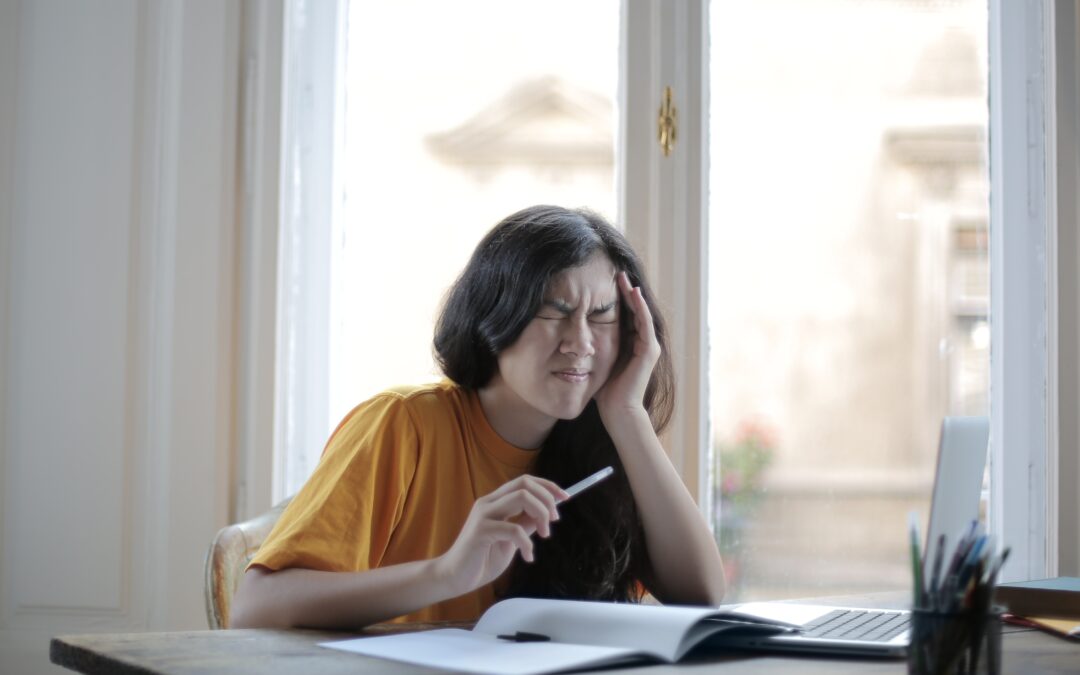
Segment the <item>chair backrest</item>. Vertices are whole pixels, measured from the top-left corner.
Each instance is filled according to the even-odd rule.
[[[206,554],[204,592],[208,624],[211,629],[223,629],[229,627],[231,600],[247,566],[253,558],[272,529],[292,497],[284,500],[265,513],[243,522],[226,526],[217,533]]]

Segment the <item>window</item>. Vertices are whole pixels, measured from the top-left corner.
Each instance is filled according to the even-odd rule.
[[[1048,531],[1059,524],[1062,532],[1076,525],[1073,518],[1058,520],[1059,496],[1051,482],[1058,466],[1076,472],[1075,443],[1063,448],[1059,459],[1056,432],[1050,433],[1048,425],[1060,423],[1062,438],[1074,437],[1061,410],[1072,409],[1075,397],[1058,396],[1055,387],[1076,386],[1056,365],[1059,359],[1076,358],[1066,333],[1075,322],[1075,310],[1066,300],[1074,295],[1075,278],[1061,289],[1065,304],[1059,305],[1056,287],[1047,286],[1048,267],[1039,251],[1053,253],[1058,274],[1069,272],[1068,251],[1057,251],[1054,226],[1038,204],[1047,202],[1042,164],[1054,147],[1067,159],[1075,155],[1075,146],[1055,136],[1058,123],[1043,115],[1053,94],[1043,87],[1051,73],[1046,28],[1066,19],[1057,29],[1057,41],[1072,50],[1073,58],[1058,64],[1057,85],[1075,78],[1075,18],[1066,5],[990,1],[988,13],[985,4],[966,0],[943,2],[814,2],[812,11],[800,2],[739,3],[719,0],[672,3],[657,0],[611,4],[603,18],[589,14],[587,39],[615,45],[617,32],[619,89],[613,93],[614,67],[602,78],[575,72],[550,89],[571,90],[570,100],[587,91],[607,98],[615,124],[609,130],[617,147],[609,172],[618,188],[606,198],[592,192],[577,201],[601,206],[608,216],[615,215],[644,257],[673,328],[674,354],[682,379],[679,411],[665,443],[688,485],[708,514],[714,488],[707,453],[713,443],[709,432],[710,394],[716,402],[714,429],[717,443],[731,445],[740,427],[753,433],[756,427],[743,425],[744,418],[778,427],[774,410],[793,406],[776,404],[779,396],[774,388],[772,404],[732,406],[734,388],[725,392],[723,380],[710,384],[700,375],[707,360],[706,308],[711,297],[707,277],[723,284],[712,299],[726,311],[744,310],[748,302],[719,303],[732,288],[762,279],[762,269],[739,268],[742,258],[709,265],[705,243],[711,235],[716,244],[725,237],[746,238],[745,251],[757,251],[763,270],[798,269],[800,277],[765,277],[765,291],[787,306],[786,317],[807,317],[807,308],[792,301],[801,288],[784,298],[783,287],[805,285],[833,291],[831,307],[809,307],[832,321],[859,329],[845,332],[849,344],[818,344],[807,360],[811,366],[823,357],[826,364],[837,349],[872,347],[874,336],[884,339],[897,318],[888,315],[888,304],[859,283],[884,283],[886,276],[914,276],[894,308],[912,315],[911,329],[919,336],[907,336],[911,381],[898,383],[894,374],[881,379],[911,392],[932,392],[921,400],[925,410],[914,411],[915,401],[908,402],[911,417],[906,425],[894,419],[885,424],[889,442],[875,445],[872,432],[880,427],[880,414],[872,423],[860,421],[863,446],[892,448],[877,454],[907,462],[908,469],[892,490],[908,494],[924,513],[930,457],[936,448],[936,429],[941,415],[985,412],[989,401],[994,459],[994,506],[991,518],[999,532],[1023,547],[1010,558],[1010,579],[1035,576],[1056,570],[1057,545],[1045,537]],[[317,327],[329,325],[329,305],[318,316],[318,298],[345,298],[339,287],[331,294],[329,275],[321,278],[318,273],[296,274],[289,270],[329,268],[331,245],[303,244],[322,252],[306,257],[295,252],[299,242],[313,242],[318,235],[308,230],[330,219],[313,218],[289,199],[305,193],[296,186],[331,190],[328,179],[316,180],[317,172],[295,168],[320,154],[290,142],[286,132],[286,189],[281,275],[283,337],[279,338],[278,398],[280,403],[275,418],[280,427],[276,438],[277,458],[302,454],[311,462],[325,438],[327,428],[361,393],[336,393],[339,409],[330,414],[330,373],[325,363],[310,365],[343,346],[330,346],[329,331]],[[285,3],[291,19],[286,22],[286,64],[299,52],[303,29],[318,37],[312,43],[335,45],[333,59],[307,67],[308,81],[296,76],[287,84],[286,129],[307,118],[307,129],[333,129],[334,119],[345,120],[347,110],[366,106],[367,122],[339,147],[355,147],[386,133],[384,122],[401,109],[402,100],[386,95],[387,89],[374,82],[359,98],[328,98],[309,74],[315,72],[345,80],[345,46],[349,22],[356,21],[352,6],[341,0],[330,20],[316,16],[315,5],[297,1]],[[821,63],[833,73],[814,73],[806,82],[833,78],[824,97],[804,87],[801,96],[778,111],[762,105],[756,124],[766,122],[772,127],[738,127],[714,118],[747,115],[737,85],[759,97],[778,82],[775,57],[749,51],[733,52],[743,35],[778,36],[777,40],[758,40],[781,45],[780,56],[802,44],[802,54],[812,56],[817,44],[805,45],[805,32],[819,44],[827,34],[847,60],[840,63]],[[826,237],[806,238],[807,230],[771,230],[774,240],[754,244],[753,229],[743,223],[777,227],[776,219],[766,219],[751,206],[751,217],[733,216],[724,209],[746,209],[748,200],[735,186],[748,186],[753,179],[765,186],[802,157],[795,144],[782,142],[788,126],[801,128],[800,144],[806,137],[815,142],[818,154],[795,182],[785,179],[786,192],[769,192],[761,206],[783,213],[781,206],[770,202],[788,200],[803,208],[803,220],[822,220],[822,213],[839,216]],[[457,114],[411,138],[410,142],[437,158],[440,170],[458,171],[455,185],[479,188],[493,177],[478,163],[461,162],[463,143],[445,143],[508,101],[499,91],[475,97],[468,112],[459,105]],[[337,184],[324,202],[359,216],[339,222],[338,230],[323,229],[338,247],[334,265],[342,265],[341,253],[356,242],[364,210],[361,206],[373,190],[370,184],[384,185],[382,174],[366,181],[358,193]],[[830,129],[827,106],[831,97],[849,104],[852,124],[832,136],[858,136],[872,152],[853,164],[849,154],[833,152],[823,131]],[[897,45],[876,82],[866,71],[881,64],[865,57],[864,51],[872,51],[886,14],[906,9],[903,31],[890,30],[881,40],[911,31],[911,44]],[[811,192],[808,182],[827,172],[837,172],[863,189],[845,211],[815,210],[831,196]],[[665,87],[672,85],[680,123],[675,152],[666,158],[655,145],[656,117]],[[441,50],[444,56],[482,48],[500,25],[497,4],[480,6],[472,16],[494,16],[481,22],[483,38],[456,41],[453,47]],[[985,172],[986,96],[972,94],[972,81],[984,88],[987,69],[992,82],[990,99],[991,159],[996,168],[988,216]],[[778,477],[793,449],[776,446],[771,487],[797,488]],[[888,258],[883,269],[875,269],[875,258],[887,240],[897,243],[908,267]],[[403,21],[386,25],[385,32],[407,46],[416,23]],[[714,348],[716,358],[740,365],[734,341]],[[308,468],[276,466],[275,476],[291,475],[295,486],[304,481]],[[837,402],[819,399],[811,403],[835,432],[835,422],[824,413],[836,409]],[[832,20],[817,32],[787,28],[802,21],[808,27],[820,14]],[[741,163],[723,154],[742,142],[754,155]],[[847,87],[857,81],[877,88],[877,103]],[[326,151],[320,161],[341,176],[343,158]],[[823,250],[832,267],[838,268],[845,250],[855,269],[827,269],[818,256]],[[855,29],[829,34],[843,27],[840,8],[856,17]],[[804,247],[792,268],[778,265],[790,249]],[[544,177],[545,172],[518,166],[504,175]],[[543,69],[534,69],[518,82],[543,83]],[[795,592],[794,580],[783,580],[773,587],[776,593]],[[797,433],[798,442],[823,448],[828,442]],[[744,328],[733,315],[725,317],[728,335]],[[517,204],[515,200],[480,225],[481,231]],[[1048,351],[1045,334],[1060,329],[1058,344]],[[409,219],[378,224],[384,229],[409,226]],[[869,467],[846,465],[848,479]],[[777,444],[789,442],[790,432],[773,434]],[[551,200],[568,202],[567,192],[554,191]],[[803,480],[796,464],[787,473],[794,481]],[[982,96],[983,115],[974,113],[974,101]],[[407,59],[399,54],[385,60],[392,66]],[[835,380],[856,381],[857,374],[843,373]],[[280,479],[274,491],[278,497],[288,492]],[[924,309],[922,324],[915,325],[916,307]],[[319,117],[319,111],[334,110],[337,105],[338,116]],[[560,24],[562,29],[580,22],[575,4],[575,20]],[[409,362],[427,374],[430,363]],[[872,469],[880,474],[892,472],[888,464]],[[890,364],[873,364],[882,373],[890,372]],[[881,317],[885,327],[874,326],[869,317]],[[578,110],[573,116],[579,122],[590,117]],[[289,430],[310,429],[310,435],[282,432]],[[506,61],[533,63],[524,57],[514,56]],[[987,222],[1014,223],[1010,226],[987,227]],[[564,10],[563,5],[551,5],[553,16]],[[713,125],[705,123],[710,107],[714,113]],[[406,211],[421,199],[398,205]],[[727,247],[719,255],[733,255],[737,248]],[[561,39],[560,44],[577,44],[581,39]],[[333,137],[321,147],[337,148]],[[1005,274],[1010,278],[1007,294],[1002,283]],[[307,346],[293,338],[307,334]],[[987,282],[986,260],[994,270]],[[973,28],[982,20],[990,30]],[[718,83],[721,77],[735,78],[726,84]],[[367,54],[368,63],[383,56]],[[752,142],[736,137],[741,130]],[[506,83],[503,94],[517,88]],[[407,111],[407,116],[422,117],[417,111]],[[989,372],[985,365],[992,344]],[[708,59],[710,44],[717,56]],[[859,400],[858,405],[871,405],[875,402]],[[500,194],[510,185],[500,182]],[[759,513],[768,509],[760,500]],[[836,463],[847,464],[846,454]],[[313,328],[305,334],[298,326]],[[299,72],[286,67],[291,77]],[[305,325],[305,317],[318,320]],[[435,201],[426,192],[421,198]],[[756,43],[744,48],[761,49]],[[328,91],[344,91],[332,85]],[[547,179],[559,172],[546,172]],[[1050,222],[1050,235],[1043,225]],[[335,133],[345,134],[343,125]]]
[[[297,373],[306,372],[305,395],[292,398],[290,410],[295,412],[280,495],[291,494],[307,479],[331,430],[352,407],[388,386],[435,381],[441,377],[431,355],[432,334],[441,299],[483,234],[509,213],[537,203],[590,207],[615,221],[615,98],[618,80],[619,3],[561,1],[525,5],[488,0],[460,2],[339,2],[336,14],[317,4],[293,3],[294,23],[309,35],[322,34],[311,51],[336,43],[336,50],[322,55],[321,79],[292,89],[298,100],[322,101],[322,135],[312,145],[319,171],[308,171],[321,191],[308,202],[313,207],[291,242],[310,251],[303,266],[313,269],[304,301],[319,336],[295,347],[315,355],[296,353]]]
[[[876,3],[712,0],[711,153],[709,288],[711,383],[717,529],[735,597],[760,598],[824,595],[907,587],[911,583],[904,538],[909,510],[928,518],[941,419],[948,415],[987,415],[989,390],[986,6],[978,1],[929,4],[920,2]]]

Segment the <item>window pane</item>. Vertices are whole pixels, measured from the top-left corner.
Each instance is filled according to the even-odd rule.
[[[926,526],[941,419],[947,415],[985,415],[988,411],[986,59],[987,10],[984,3],[966,1],[714,0],[711,4],[710,368],[719,535],[732,580],[732,599],[810,596],[910,587],[910,565],[905,547],[907,512],[916,509]]]
[[[330,397],[328,426],[335,424],[353,405],[386,386],[439,379],[430,354],[433,323],[444,291],[460,271],[479,238],[502,217],[536,202],[589,207],[614,217],[614,99],[617,85],[619,1],[581,3],[571,0],[508,3],[496,0],[363,2],[355,0],[348,5],[344,67],[344,145],[336,172],[341,182],[341,207],[334,219],[332,271]]]

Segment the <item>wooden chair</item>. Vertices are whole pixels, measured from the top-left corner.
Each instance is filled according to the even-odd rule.
[[[224,629],[229,627],[231,601],[246,568],[257,552],[291,499],[285,499],[268,511],[244,522],[226,526],[217,533],[208,550],[205,562],[204,592],[208,624],[211,629]]]

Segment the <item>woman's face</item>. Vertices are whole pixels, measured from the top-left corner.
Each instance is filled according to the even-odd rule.
[[[552,279],[537,314],[514,343],[498,355],[498,375],[503,393],[517,399],[517,407],[523,407],[552,420],[576,418],[607,380],[618,356],[619,344],[619,294],[616,282],[616,269],[606,255],[597,252],[582,266],[565,270]]]

